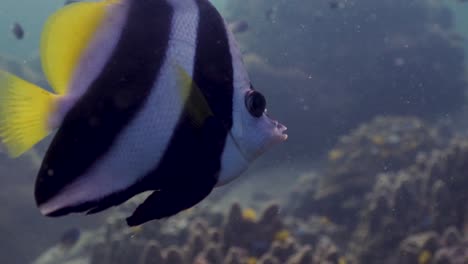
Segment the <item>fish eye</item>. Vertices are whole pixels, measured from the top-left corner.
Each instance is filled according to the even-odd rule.
[[[260,92],[253,90],[249,92],[248,92],[245,97],[245,102],[247,109],[251,115],[258,118],[262,116],[262,115],[265,111],[266,107],[266,99]]]

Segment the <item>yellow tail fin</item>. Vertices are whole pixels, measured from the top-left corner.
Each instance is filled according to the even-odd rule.
[[[48,121],[53,105],[54,95],[39,87],[4,71],[0,71],[0,137],[7,149],[10,156],[15,157],[19,156],[31,148],[49,134]]]

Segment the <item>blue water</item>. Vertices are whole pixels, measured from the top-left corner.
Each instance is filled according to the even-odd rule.
[[[63,4],[63,1],[51,0],[42,0],[38,1],[24,0],[2,0],[0,11],[0,33],[3,37],[0,38],[0,54],[19,59],[26,60],[38,54],[38,50],[41,30],[44,23],[49,15]],[[20,23],[23,27],[25,31],[25,36],[23,40],[17,40],[11,32],[11,25],[16,22]]]
[[[451,9],[453,16],[453,20],[454,26],[453,30],[458,33],[462,36],[465,37],[464,45],[465,45],[464,49],[465,59],[468,58],[468,47],[467,49],[468,41],[468,8],[468,4],[464,3],[462,4],[457,1],[454,1],[446,0],[442,2]]]
[[[249,30],[237,36],[249,64],[249,73],[256,88],[266,94],[269,101],[269,110],[289,127],[291,132],[288,143],[269,152],[265,164],[275,163],[285,167],[283,171],[275,171],[278,179],[271,180],[271,185],[283,186],[296,181],[295,174],[289,175],[291,165],[295,171],[310,166],[321,153],[324,145],[336,143],[335,134],[345,134],[353,120],[365,121],[369,113],[394,114],[399,112],[394,110],[403,107],[402,113],[417,113],[433,111],[434,105],[418,99],[440,101],[444,112],[452,102],[438,98],[440,90],[458,89],[461,85],[449,81],[465,76],[462,65],[463,50],[452,52],[455,48],[436,38],[429,38],[433,45],[427,45],[417,42],[422,34],[412,39],[407,31],[396,34],[410,24],[405,21],[423,16],[411,9],[411,5],[403,0],[389,0],[381,2],[405,2],[395,11],[404,11],[386,16],[387,9],[374,11],[367,4],[380,5],[380,0],[341,0],[347,3],[356,3],[357,8],[350,4],[344,9],[329,9],[329,0],[275,0],[274,19],[268,19],[265,14],[270,10],[269,0],[211,0],[228,20],[246,20],[249,24]],[[8,207],[0,212],[0,219],[15,219],[0,226],[0,264],[6,252],[26,252],[24,258],[31,259],[55,242],[62,230],[75,223],[80,227],[104,222],[101,215],[79,218],[75,216],[64,219],[52,219],[40,217],[32,196],[35,173],[27,171],[1,178],[0,200],[18,204],[21,209]],[[25,62],[37,58],[43,24],[50,15],[63,6],[64,0],[0,0],[0,56]],[[463,41],[465,58],[468,58],[468,2],[463,4],[455,0],[441,0],[452,10],[454,27],[445,33],[457,32],[467,39]],[[16,40],[10,28],[17,21],[26,30],[24,39]],[[398,47],[413,41],[418,44],[417,49],[405,49]],[[271,190],[262,185],[251,184],[253,189]],[[389,42],[381,41],[390,27]],[[407,58],[407,68],[395,63]],[[304,157],[308,164],[300,163],[297,157]],[[442,66],[439,75],[431,68]],[[226,9],[233,6],[238,7],[233,13]],[[21,192],[9,186],[14,186],[22,186]],[[422,25],[414,30],[425,31]],[[250,7],[259,5],[259,10]],[[411,3],[420,0],[407,0]],[[465,99],[462,104],[468,105]]]
[[[0,35],[4,37],[0,37],[0,54],[9,58],[14,58],[20,60],[28,60],[38,55],[38,51],[42,27],[48,16],[58,9],[63,5],[64,1],[58,0],[2,0],[0,7]],[[16,22],[20,23],[23,27],[25,31],[25,36],[23,40],[17,40],[11,32],[11,27]],[[225,0],[217,0],[212,2],[221,10],[223,9]]]
[[[457,2],[459,1],[444,1],[445,4],[450,7],[454,15],[454,20],[455,30],[465,36],[468,36],[468,16],[465,14],[468,14],[468,5],[466,4],[461,4]]]

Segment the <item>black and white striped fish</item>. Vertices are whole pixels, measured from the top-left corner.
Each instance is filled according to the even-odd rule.
[[[76,212],[96,213],[120,204],[137,194],[147,191],[154,191],[126,221],[131,226],[173,215],[200,202],[217,186],[227,183],[241,174],[249,164],[269,147],[286,139],[285,127],[267,115],[265,98],[252,87],[235,40],[219,13],[208,0],[107,0],[99,2],[81,2],[69,4],[50,17],[45,26],[41,42],[41,58],[44,72],[55,93],[51,93],[6,72],[0,72],[0,136],[12,156],[19,156],[53,131],[57,131],[43,161],[36,181],[35,198],[41,213],[48,216],[60,216]]]

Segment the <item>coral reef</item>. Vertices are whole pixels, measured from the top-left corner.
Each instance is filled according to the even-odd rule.
[[[434,263],[435,264],[460,264],[468,262],[468,240],[456,227],[448,227],[443,233],[430,232],[422,233],[413,235],[405,239],[399,246],[399,253],[397,256],[398,263],[405,264],[415,263],[424,264]]]
[[[279,207],[275,204],[268,206],[260,216],[252,209],[242,209],[240,205],[235,203],[220,226],[211,226],[205,221],[197,219],[179,232],[168,244],[166,239],[161,239],[146,229],[152,225],[143,225],[138,234],[126,235],[117,239],[115,237],[115,229],[111,227],[114,239],[106,240],[96,246],[92,253],[90,264],[120,263],[124,264],[136,259],[143,263],[190,264],[194,263],[201,264],[212,264],[223,263],[230,264],[277,263],[299,264],[303,263],[322,263],[321,260],[330,260],[332,264],[335,259],[340,257],[337,248],[331,241],[321,241],[314,253],[310,246],[305,246],[293,237],[279,216]],[[155,237],[164,243],[148,239],[148,235]],[[186,235],[179,235],[185,231]],[[312,262],[314,257],[318,260]],[[144,262],[151,259],[152,262]],[[156,258],[158,262],[153,262]]]
[[[329,151],[323,175],[320,179],[316,178],[299,181],[297,190],[291,195],[291,210],[294,215],[305,218],[311,214],[324,215],[343,224],[352,226],[357,222],[358,213],[364,204],[363,200],[367,191],[377,182],[377,173],[395,171],[408,166],[415,162],[418,153],[445,146],[452,132],[446,125],[431,126],[416,117],[377,117],[370,122],[363,124],[349,134],[341,137],[333,149]]]
[[[318,215],[334,223],[337,229],[354,230],[347,233],[335,232],[327,235],[337,241],[346,241],[347,245],[340,245],[348,255],[356,259],[358,263],[439,263],[428,261],[437,258],[450,258],[451,262],[440,263],[458,263],[458,256],[454,252],[464,253],[457,249],[438,246],[445,244],[436,241],[437,235],[450,227],[463,231],[468,227],[466,202],[468,198],[464,187],[468,185],[466,174],[468,170],[468,140],[451,132],[447,126],[431,126],[415,118],[381,117],[361,126],[349,135],[342,137],[334,149],[329,152],[327,164],[321,177],[309,177],[299,181],[297,191],[290,197],[291,213],[296,216],[305,219]],[[463,236],[452,230],[443,237],[451,237],[450,241]]]
[[[376,260],[392,253],[391,249],[397,247],[400,241],[410,234],[430,231],[441,232],[448,227],[453,226],[461,230],[466,230],[468,210],[466,203],[468,196],[465,189],[468,183],[466,175],[468,168],[468,143],[467,139],[454,138],[448,147],[442,150],[434,150],[429,153],[419,155],[415,164],[398,172],[381,174],[372,192],[368,194],[368,207],[362,211],[362,219],[352,242],[359,251],[358,255],[367,260]],[[429,239],[432,235],[425,235],[423,239]],[[415,239],[421,241],[421,237]]]
[[[53,248],[36,261],[36,264],[66,263],[75,263],[72,261],[80,261],[91,264],[124,264],[132,262],[140,263],[177,264],[213,264],[224,263],[228,264],[281,263],[293,264],[312,263],[324,263],[325,260],[336,264],[340,256],[336,245],[324,236],[317,240],[318,246],[314,251],[310,245],[305,245],[293,236],[279,216],[279,207],[275,204],[270,204],[259,217],[253,209],[242,209],[239,204],[234,203],[229,212],[219,225],[205,221],[208,217],[177,216],[170,224],[159,222],[152,222],[133,229],[126,228],[120,218],[113,215],[105,227],[95,234],[94,240],[85,236],[77,248],[82,248],[81,253],[63,254],[59,257],[60,247]]]

